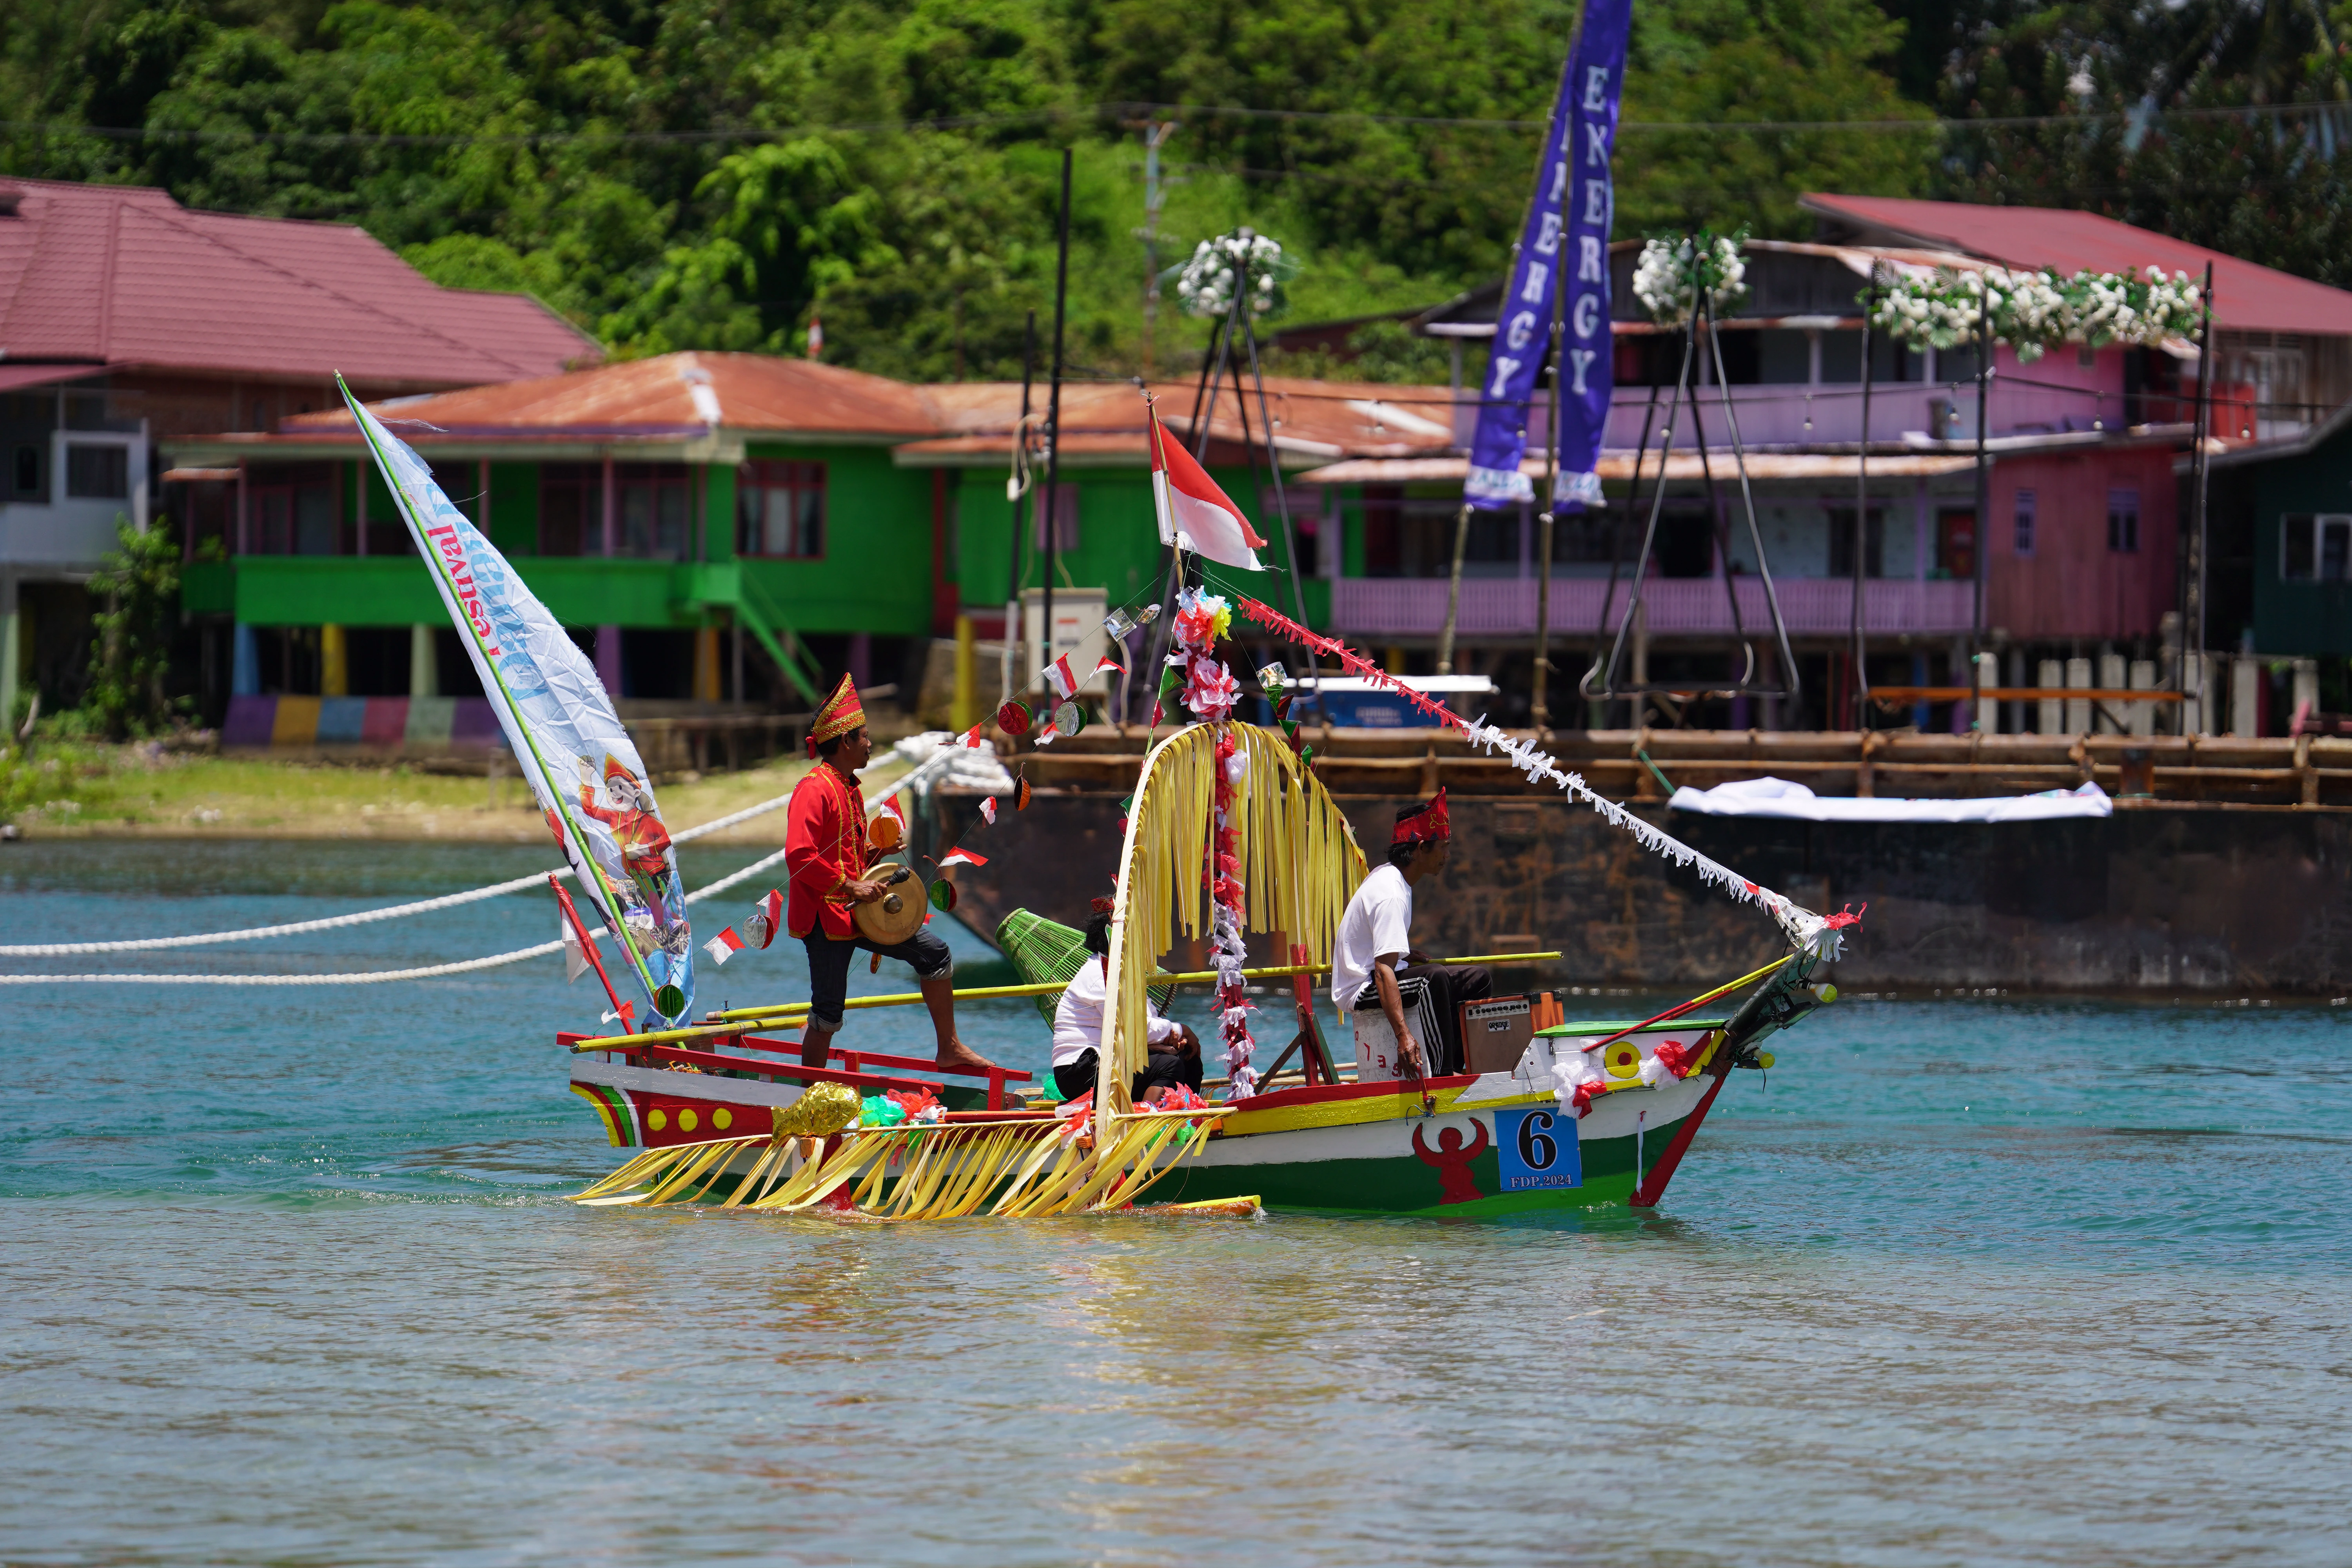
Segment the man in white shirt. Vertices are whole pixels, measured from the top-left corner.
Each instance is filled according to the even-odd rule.
[[[1373,868],[1353,895],[1339,924],[1333,948],[1332,997],[1343,1012],[1376,1003],[1398,1039],[1401,1063],[1412,1076],[1440,1076],[1465,1071],[1460,1029],[1460,1005],[1489,996],[1492,978],[1483,966],[1437,966],[1410,946],[1414,887],[1442,873],[1450,851],[1450,825],[1444,789],[1431,800],[1398,813],[1386,863]],[[1407,1025],[1399,979],[1419,980],[1427,986],[1438,1024],[1438,1040],[1418,1040]]]
[[[1063,993],[1055,1010],[1051,1062],[1056,1089],[1065,1100],[1096,1088],[1107,990],[1107,966],[1112,904],[1108,899],[1097,899],[1084,937],[1088,954]],[[1140,1105],[1161,1085],[1182,1084],[1197,1094],[1202,1083],[1203,1070],[1198,1038],[1189,1027],[1162,1017],[1147,999],[1149,1064],[1130,1086],[1130,1098]]]

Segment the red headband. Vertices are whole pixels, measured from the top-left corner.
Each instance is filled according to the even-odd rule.
[[[1429,802],[1401,811],[1397,816],[1391,845],[1422,843],[1450,838],[1450,825],[1444,790],[1441,789]]]

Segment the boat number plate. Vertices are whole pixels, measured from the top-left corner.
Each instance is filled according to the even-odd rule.
[[[1577,1119],[1551,1110],[1501,1110],[1497,1115],[1499,1175],[1503,1193],[1580,1187],[1582,1184]]]

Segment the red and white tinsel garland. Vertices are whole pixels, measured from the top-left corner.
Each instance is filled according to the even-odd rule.
[[[1255,1044],[1249,1029],[1243,969],[1246,961],[1239,837],[1232,814],[1237,790],[1246,773],[1249,754],[1240,751],[1230,730],[1221,730],[1217,736],[1213,835],[1203,879],[1211,892],[1213,910],[1213,963],[1218,973],[1218,1014],[1230,1083],[1227,1099],[1237,1100],[1255,1094],[1257,1081],[1252,1064]],[[1239,684],[1215,654],[1215,641],[1230,628],[1231,608],[1222,597],[1189,589],[1180,595],[1169,664],[1184,671],[1184,705],[1202,721],[1218,724],[1228,719],[1239,696]]]
[[[1483,750],[1503,752],[1529,780],[1545,779],[1591,807],[1614,826],[1633,835],[1646,848],[1688,868],[1740,900],[1759,904],[1771,913],[1795,945],[1830,963],[1840,956],[1843,929],[1856,922],[1854,914],[1822,916],[1717,863],[1591,789],[1579,774],[1562,770],[1554,759],[1536,747],[1481,721],[1465,721],[1439,703],[1401,683],[1382,668],[1335,639],[1318,635],[1258,601],[1244,597],[1240,602],[1244,613],[1255,622],[1336,660],[1348,672],[1397,694],[1445,724],[1460,729]]]

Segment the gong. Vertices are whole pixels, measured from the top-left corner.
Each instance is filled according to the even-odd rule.
[[[887,861],[868,868],[868,877],[883,883],[887,890],[879,901],[852,904],[853,917],[861,934],[878,945],[894,946],[908,939],[922,926],[929,910],[929,887],[908,865]]]

